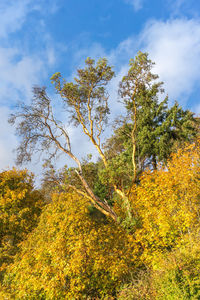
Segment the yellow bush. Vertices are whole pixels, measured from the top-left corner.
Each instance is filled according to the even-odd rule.
[[[200,167],[199,159],[200,157],[200,141],[195,144],[190,145],[184,149],[180,149],[176,154],[174,154],[166,167],[161,167],[157,170],[152,172],[148,171],[144,173],[141,179],[140,185],[134,188],[132,192],[132,205],[139,224],[138,228],[135,233],[136,240],[140,243],[143,250],[142,259],[148,263],[156,262],[156,257],[165,250],[170,250],[184,235],[192,230],[199,224],[200,218],[200,185],[199,181]]]
[[[17,251],[19,243],[24,240],[29,232],[36,226],[39,214],[40,214],[43,202],[42,201],[42,196],[39,192],[34,190],[33,185],[33,175],[29,174],[26,170],[18,170],[13,168],[12,170],[6,171],[0,173],[0,239],[0,274],[5,268],[8,263],[12,262],[13,258]]]
[[[29,239],[22,244],[22,252],[18,256],[14,263],[9,269],[6,277],[4,283],[9,289],[10,294],[17,299],[83,299],[89,297],[97,299],[102,297],[104,300],[106,295],[112,296],[115,292],[116,287],[120,286],[123,281],[128,279],[130,273],[134,268],[134,262],[137,257],[137,250],[133,243],[133,237],[127,234],[126,231],[103,217],[98,219],[91,216],[87,208],[89,202],[74,194],[64,194],[54,195],[53,201],[42,214],[39,225],[29,237]]]

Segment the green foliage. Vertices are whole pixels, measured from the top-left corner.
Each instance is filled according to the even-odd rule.
[[[73,193],[66,192],[54,194],[52,202],[45,207],[42,214],[38,225],[21,244],[20,249],[16,255],[13,263],[8,266],[5,273],[0,294],[2,299],[93,299],[150,299],[198,299],[200,290],[199,273],[200,269],[199,224],[199,155],[200,144],[197,142],[179,151],[173,155],[166,168],[162,167],[157,170],[145,172],[142,177],[139,185],[135,185],[130,194],[134,216],[139,221],[134,224],[134,230],[128,232],[116,223],[98,214],[91,209],[88,200]],[[123,215],[123,210],[119,200],[113,206],[119,215]]]
[[[143,250],[139,259],[140,259],[148,269],[140,273],[127,284],[122,287],[118,295],[118,299],[167,299],[172,300],[179,299],[186,300],[200,298],[200,281],[199,277],[200,269],[200,259],[199,218],[200,212],[199,197],[200,193],[199,174],[200,144],[198,140],[196,143],[179,150],[172,157],[165,168],[161,167],[157,170],[145,172],[142,177],[139,185],[134,187],[131,196],[136,215],[139,221],[135,231],[135,238]]]
[[[184,142],[194,140],[197,134],[197,130],[195,127],[196,121],[190,111],[184,111],[176,102],[172,107],[168,107],[168,96],[161,101],[161,97],[164,92],[163,83],[155,81],[159,76],[152,73],[152,68],[154,64],[148,57],[148,54],[139,52],[135,59],[130,60],[130,67],[127,75],[122,80],[120,84],[119,94],[124,102],[127,110],[127,118],[124,119],[123,125],[116,130],[114,135],[107,143],[106,148],[110,153],[112,148],[116,148],[116,139],[118,142],[117,148],[121,150],[118,154],[129,158],[129,165],[133,158],[132,148],[135,144],[135,157],[138,175],[148,167],[157,168],[157,163],[162,162],[166,163],[172,152]],[[124,160],[121,157],[122,165]]]
[[[95,163],[87,160],[84,160],[82,164],[82,172],[84,177],[87,181],[89,185],[93,190],[95,194],[96,195],[102,200],[106,199],[109,202],[113,201],[112,200],[111,186],[101,177],[101,173],[103,172],[104,168],[103,164],[100,160]],[[84,188],[81,183],[78,177],[76,172],[78,168],[69,168],[65,167],[62,171],[61,170],[63,179],[62,183],[63,187],[74,186],[80,190],[84,192]]]
[[[107,105],[108,96],[105,87],[114,75],[112,68],[108,64],[106,58],[99,59],[95,66],[95,59],[87,58],[85,62],[85,69],[77,69],[77,77],[74,78],[75,83],[71,82],[67,82],[61,78],[61,73],[55,73],[51,78],[52,83],[54,84],[57,91],[62,97],[65,103],[70,111],[72,120],[73,120],[75,125],[80,125],[80,124],[86,128],[89,123],[90,126],[90,121],[92,120],[94,127],[99,125],[102,121],[106,122],[109,112],[108,103]],[[89,110],[89,119],[88,116],[88,108]]]
[[[58,72],[52,76],[51,80],[64,105],[67,119],[70,115],[74,126],[80,126],[83,132],[89,139],[98,152],[102,163],[94,164],[82,161],[73,153],[69,133],[65,126],[66,122],[57,120],[53,111],[52,100],[48,97],[45,87],[34,87],[34,96],[30,105],[20,104],[19,111],[11,116],[9,120],[12,124],[17,123],[16,129],[18,134],[22,139],[17,151],[18,163],[31,160],[31,157],[35,151],[46,151],[49,161],[56,156],[58,152],[63,153],[77,164],[75,168],[66,170],[66,182],[70,188],[90,199],[93,205],[116,222],[119,218],[113,209],[114,195],[121,197],[126,211],[126,215],[131,221],[132,214],[128,197],[132,184],[139,181],[139,176],[149,165],[156,170],[158,161],[164,163],[175,147],[183,141],[190,140],[195,136],[197,129],[193,126],[194,122],[192,113],[182,110],[176,103],[171,109],[167,107],[167,98],[160,102],[158,97],[163,93],[162,82],[157,82],[158,75],[152,73],[153,62],[148,58],[148,54],[140,52],[135,58],[130,60],[130,67],[126,75],[122,78],[119,88],[119,94],[127,110],[128,116],[124,123],[118,139],[122,144],[116,148],[117,142],[112,137],[110,148],[115,148],[114,153],[110,158],[111,149],[104,151],[102,145],[102,135],[108,120],[109,112],[109,95],[107,89],[108,84],[115,74],[105,58],[96,61],[90,58],[86,59],[84,68],[77,69],[77,75],[72,82],[67,82]],[[50,192],[55,183],[46,184],[46,192]]]
[[[170,253],[169,253],[160,259],[159,271],[154,272],[154,284],[156,288],[157,292],[157,299],[167,299],[172,300],[179,299],[183,300],[196,299],[200,299],[200,276],[199,278],[200,270],[200,247],[199,232],[194,232],[185,236],[179,245]]]
[[[198,300],[200,297],[200,248],[199,231],[195,231],[186,235],[179,242],[173,250],[162,254],[157,257],[158,266],[157,266],[156,270],[148,270],[140,272],[137,277],[128,284],[122,286],[117,297],[118,300],[135,300],[139,299],[144,300],[178,300],[176,299],[185,300],[195,299]]]
[[[12,116],[10,120],[12,124],[19,118],[17,131],[22,138],[18,151],[18,163],[29,160],[35,149],[49,153],[49,161],[60,151],[69,157],[76,163],[76,167],[64,167],[60,172],[56,172],[51,164],[44,177],[42,191],[46,193],[45,199],[49,204],[44,207],[39,219],[42,198],[39,192],[33,190],[32,176],[25,171],[11,170],[0,174],[0,225],[2,229],[0,240],[1,287],[0,298],[5,299],[167,299],[200,299],[200,283],[198,275],[200,270],[199,240],[200,192],[199,178],[200,140],[194,141],[199,129],[198,125],[191,112],[185,111],[176,103],[169,109],[167,97],[160,99],[164,91],[162,87],[163,83],[157,81],[158,75],[152,73],[153,63],[146,53],[139,52],[135,59],[130,60],[130,68],[120,82],[119,94],[127,110],[127,117],[120,120],[112,137],[108,139],[103,148],[101,139],[109,114],[107,86],[114,74],[106,59],[101,59],[96,62],[88,57],[85,63],[85,67],[78,70],[73,82],[66,82],[58,72],[52,76],[52,82],[75,126],[80,125],[84,134],[88,137],[100,156],[98,162],[92,162],[90,157],[86,160],[80,160],[73,154],[69,135],[63,123],[56,120],[50,100],[44,88],[34,88],[34,99],[30,106],[22,104],[20,112]],[[189,144],[185,147],[186,140]]]
[[[104,169],[100,170],[99,174],[101,182],[105,184],[109,184],[111,186],[115,184],[118,188],[127,189],[130,187],[132,180],[132,171],[131,156],[129,151],[125,151],[110,159],[109,161],[107,169]]]

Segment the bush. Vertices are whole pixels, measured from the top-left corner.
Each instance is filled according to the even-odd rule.
[[[156,272],[154,276],[155,284],[157,291],[157,299],[175,300],[178,299],[184,300],[195,299],[200,299],[200,238],[200,234],[194,233],[196,234],[190,234],[185,236],[180,245],[175,248],[172,252],[167,254],[164,258],[160,260],[160,268],[159,272]]]
[[[92,299],[106,299],[106,297],[114,297],[116,290],[125,280],[129,280],[130,272],[135,268],[134,263],[137,257],[137,249],[134,245],[132,236],[111,221],[105,220],[104,217],[96,219],[87,209],[88,201],[74,194],[64,194],[55,194],[52,202],[47,207],[41,216],[39,225],[22,245],[21,252],[17,257],[13,265],[10,266],[4,281],[4,285],[8,288],[10,294],[17,299]]]

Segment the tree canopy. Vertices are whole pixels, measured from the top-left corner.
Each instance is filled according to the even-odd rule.
[[[200,140],[194,144],[188,145],[174,154],[167,164],[167,168],[161,166],[156,170],[144,172],[139,185],[135,185],[130,194],[131,206],[134,210],[137,221],[131,233],[103,215],[97,215],[88,210],[90,203],[87,199],[74,192],[57,192],[53,195],[52,200],[43,210],[38,225],[20,245],[20,250],[15,257],[14,263],[7,266],[2,283],[0,294],[3,299],[7,297],[19,299],[27,298],[36,299],[87,299],[91,298],[100,299],[141,299],[165,299],[171,295],[171,299],[175,299],[179,296],[183,299],[198,299],[200,283],[198,278],[199,266],[199,196],[200,192],[199,177]],[[124,213],[119,202],[113,207],[119,215]]]
[[[22,102],[10,118],[10,122],[16,126],[16,130],[21,139],[17,152],[17,162],[22,163],[31,160],[33,154],[40,152],[46,160],[46,167],[40,191],[34,189],[32,175],[26,170],[20,171],[16,169],[0,173],[0,299],[115,299],[119,300],[134,299],[171,299],[200,299],[200,282],[199,277],[200,263],[199,239],[200,201],[200,187],[199,183],[200,163],[199,119],[191,112],[180,107],[177,102],[169,106],[167,97],[157,75],[153,73],[154,64],[146,53],[139,52],[135,58],[130,60],[129,69],[119,83],[119,99],[124,105],[127,114],[118,118],[113,124],[114,130],[110,136],[103,139],[103,133],[110,119],[110,107],[109,84],[114,75],[113,69],[105,58],[97,60],[87,59],[84,67],[77,70],[77,74],[72,82],[68,82],[57,72],[50,78],[62,103],[66,119],[58,120],[53,109],[55,104],[49,96],[45,87],[34,87],[32,102],[28,105]],[[99,153],[98,161],[93,161],[87,152],[83,160],[74,154],[74,147],[67,127],[68,121],[80,129]],[[65,166],[56,172],[51,160],[60,152],[77,163],[72,167]]]
[[[132,185],[138,178],[138,165],[142,171],[150,162],[155,169],[158,161],[166,161],[173,149],[174,143],[192,139],[196,133],[193,115],[188,111],[184,111],[175,104],[172,108],[167,108],[167,98],[160,102],[159,95],[163,91],[161,82],[157,82],[158,76],[152,73],[153,64],[146,53],[139,52],[135,59],[130,60],[130,67],[128,73],[122,79],[119,86],[119,94],[127,109],[128,119],[124,120],[125,135],[121,130],[123,144],[121,153],[115,155],[110,159],[102,146],[102,133],[109,117],[109,94],[106,87],[115,74],[105,58],[100,59],[96,62],[89,57],[85,62],[85,67],[77,70],[77,75],[71,83],[62,78],[60,73],[56,73],[52,76],[51,80],[55,87],[56,91],[61,97],[66,113],[75,126],[81,125],[82,131],[90,140],[92,144],[98,151],[102,164],[97,176],[99,176],[99,187],[108,186],[113,193],[109,193],[112,198],[116,195],[122,199],[126,217],[132,223],[133,216],[130,205],[129,194]],[[69,134],[64,125],[65,122],[58,121],[55,117],[52,106],[52,101],[48,96],[45,88],[34,87],[34,97],[30,105],[21,104],[18,111],[10,117],[11,124],[17,122],[17,133],[22,139],[18,151],[18,163],[29,161],[34,151],[46,151],[50,159],[55,156],[57,152],[62,152],[73,160],[78,167],[73,169],[81,184],[77,185],[69,184],[70,188],[89,199],[93,206],[107,216],[111,217],[116,223],[121,221],[112,207],[113,199],[109,202],[95,191],[94,187],[90,184],[83,171],[83,163],[73,152]],[[125,163],[129,167],[126,175],[122,172]],[[130,166],[130,155],[132,164]]]

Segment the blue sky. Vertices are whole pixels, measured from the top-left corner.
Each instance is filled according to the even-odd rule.
[[[82,65],[87,56],[91,56],[92,58],[107,57],[112,65],[115,66],[116,75],[109,88],[111,100],[112,111],[115,116],[122,111],[117,101],[117,86],[122,75],[127,71],[129,59],[135,56],[138,50],[149,52],[151,59],[156,62],[155,71],[165,83],[165,91],[169,94],[170,104],[176,99],[184,108],[188,108],[197,114],[200,114],[200,102],[199,98],[200,86],[200,2],[193,0],[83,0],[0,0],[0,170],[13,166],[15,156],[12,150],[18,145],[18,139],[14,134],[14,129],[7,124],[7,119],[17,101],[22,100],[28,103],[32,95],[32,85],[47,85],[50,93],[53,97],[53,93],[49,79],[55,72],[60,71],[69,81],[73,78],[76,68]],[[92,152],[87,141],[82,139],[80,133],[69,127],[72,141],[76,153],[82,156],[84,152]],[[36,173],[40,171],[32,165],[31,167]],[[66,122],[65,118],[62,114],[62,120]],[[80,149],[80,142],[82,151],[75,149]]]

